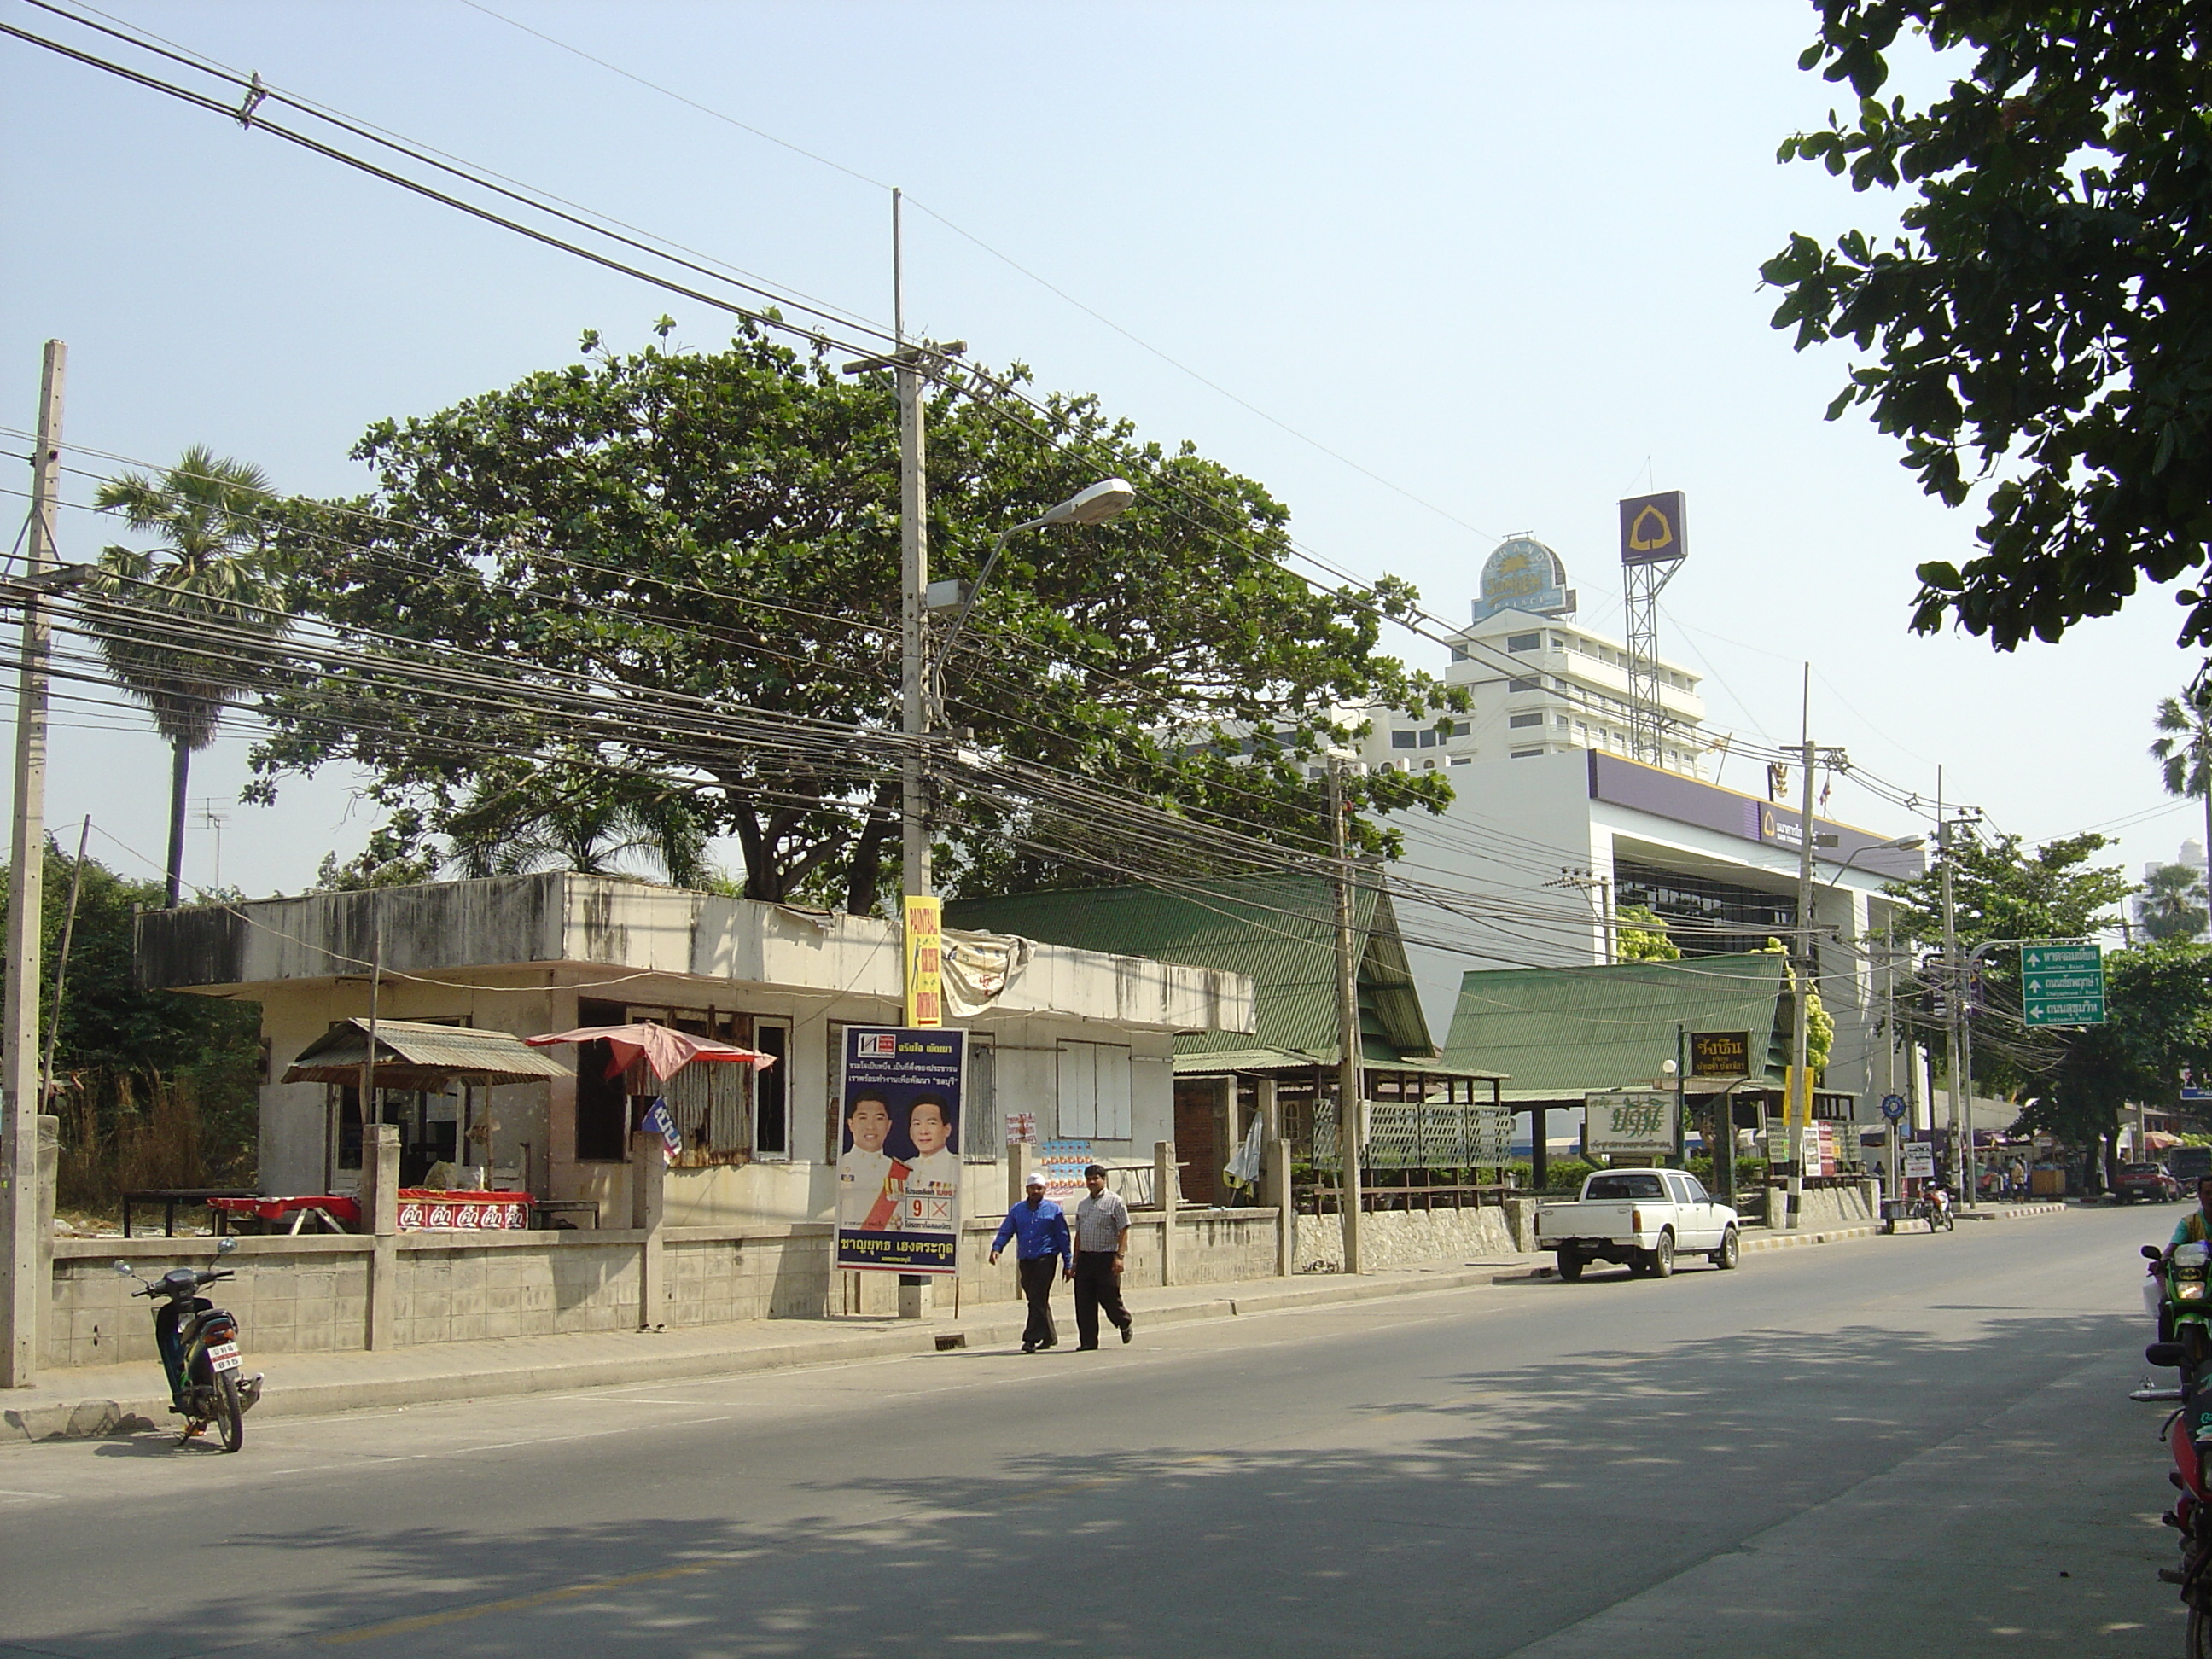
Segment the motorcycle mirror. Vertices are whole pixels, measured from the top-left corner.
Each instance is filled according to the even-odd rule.
[[[129,1261],[118,1261],[112,1263],[112,1269],[118,1275],[129,1277],[134,1276],[132,1266]]]
[[[2156,1245],[2146,1244],[2141,1247],[2141,1254],[2144,1259],[2154,1261],[2161,1259],[2162,1252]]]
[[[234,1252],[239,1248],[238,1239],[233,1236],[226,1235],[218,1239],[216,1245],[216,1251],[219,1255],[226,1255]]]

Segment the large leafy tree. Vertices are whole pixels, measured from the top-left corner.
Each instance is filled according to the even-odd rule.
[[[1948,854],[1939,857],[1926,873],[1885,890],[1900,902],[1896,935],[1925,949],[1939,946],[1944,937],[1942,856],[1948,856],[1952,871],[1953,907],[1960,954],[1992,941],[2088,936],[2116,925],[2115,909],[2134,889],[2119,868],[2091,862],[2112,842],[2094,832],[2062,838],[2036,848],[2031,854],[2016,835],[1984,842],[1954,834]],[[1972,1065],[1976,1086],[2010,1096],[2043,1078],[2059,1056],[2063,1038],[2026,1032],[2020,1021],[2022,1006],[2017,951],[1998,949],[1983,958],[1981,992],[1984,1012],[1976,1021]],[[1910,1017],[1904,1024],[1923,1041],[1940,1046],[1942,1023],[1923,1017]]]
[[[2201,934],[2212,917],[2205,905],[2206,893],[2202,876],[2188,865],[2161,865],[2151,871],[2135,901],[2136,920],[2148,940],[2154,942],[2191,939]]]
[[[603,690],[589,715],[450,708],[344,668],[264,699],[277,730],[258,754],[264,794],[284,775],[343,757],[367,766],[394,819],[466,841],[489,789],[517,827],[581,803],[677,799],[701,829],[738,839],[749,896],[875,905],[896,843],[896,786],[877,758],[811,734],[811,720],[895,733],[899,720],[896,400],[886,374],[844,375],[827,353],[795,351],[748,329],[722,351],[609,353],[586,335],[583,360],[424,417],[374,426],[355,452],[377,475],[373,495],[299,513],[284,532],[301,562],[295,604],[400,662],[465,650],[527,682],[586,676]],[[999,532],[1108,473],[1135,480],[1140,500],[1110,523],[1015,538],[944,669],[946,725],[967,729],[944,753],[933,819],[948,890],[1085,881],[1158,855],[1094,799],[1004,787],[1008,770],[1152,799],[1191,819],[1315,847],[1327,842],[1311,758],[1343,731],[1339,708],[1366,701],[1440,713],[1461,696],[1377,652],[1381,623],[1413,596],[1394,580],[1370,592],[1316,592],[1288,568],[1287,511],[1259,485],[1193,452],[1148,444],[1084,396],[1020,399],[981,377],[932,397],[928,453],[932,574],[972,576]],[[705,741],[665,731],[654,701],[674,695],[776,720],[777,732]],[[1447,800],[1441,778],[1386,773],[1359,781],[1360,804],[1376,811]],[[1367,849],[1387,849],[1391,837],[1364,823]]]
[[[1785,293],[1774,325],[1796,330],[1796,347],[1847,339],[1862,356],[1828,414],[1865,404],[1928,492],[1955,507],[1982,492],[1981,551],[1967,562],[1922,564],[1914,626],[1931,632],[1953,619],[2004,650],[2118,610],[2144,577],[2162,584],[2203,569],[2212,532],[2212,311],[2204,298],[2212,262],[2212,153],[2204,122],[2212,101],[2212,4],[2206,0],[1817,0],[1820,30],[1799,62],[1854,94],[1825,129],[1791,137],[1780,153],[1848,176],[1853,188],[1905,191],[1902,234],[1885,245],[1855,229],[1826,247],[1799,234],[1761,271]],[[1923,108],[1886,90],[1897,48],[1948,53],[1956,75]],[[2182,643],[2212,643],[2212,583],[2185,592]]]
[[[2176,1109],[2184,1068],[2201,1074],[2212,1068],[2212,945],[2174,940],[2112,953],[2106,957],[2108,1022],[2068,1033],[2049,1080],[2021,1113],[2022,1125],[2081,1146],[2113,1146],[2122,1107],[2136,1101]]]
[[[215,741],[224,708],[259,677],[248,644],[236,635],[268,638],[283,631],[282,594],[270,538],[272,500],[265,475],[257,467],[194,447],[160,476],[132,472],[101,484],[94,497],[97,508],[121,514],[133,532],[159,538],[159,546],[141,550],[112,544],[102,551],[95,575],[85,586],[89,624],[116,684],[145,707],[173,754],[165,902],[173,908],[179,901],[191,756]],[[190,648],[179,638],[179,624],[188,638],[206,642],[204,651]]]

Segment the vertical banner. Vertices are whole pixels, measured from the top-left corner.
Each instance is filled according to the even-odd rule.
[[[836,1264],[841,1268],[927,1274],[953,1274],[960,1218],[960,1124],[964,1074],[964,1030],[852,1026],[844,1029],[839,1093],[842,1133],[836,1237]]]
[[[938,898],[908,895],[903,897],[905,954],[906,1022],[910,1028],[935,1028],[942,1025],[941,902]]]

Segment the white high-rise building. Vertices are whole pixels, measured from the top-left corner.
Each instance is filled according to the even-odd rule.
[[[1410,772],[1431,771],[1493,759],[1524,759],[1577,749],[1631,755],[1628,655],[1621,641],[1567,622],[1577,601],[1559,556],[1544,544],[1523,535],[1506,540],[1486,561],[1470,625],[1455,637],[1446,680],[1471,692],[1474,706],[1469,713],[1426,720],[1376,711],[1358,757],[1370,767]],[[1696,673],[1662,660],[1657,672],[1662,722],[1657,765],[1689,776],[1705,775],[1708,744],[1701,730],[1705,711]]]

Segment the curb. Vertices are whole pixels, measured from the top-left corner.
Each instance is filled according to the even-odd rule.
[[[262,1397],[254,1420],[268,1420],[726,1376],[925,1354],[1018,1341],[1027,1316],[1012,1303],[1006,1312],[731,1349],[653,1354],[656,1332],[598,1334],[635,1346],[637,1352],[533,1364],[433,1369],[439,1346],[402,1351],[426,1362],[419,1374],[276,1386]],[[1418,1280],[1392,1279],[1309,1284],[1131,1310],[1141,1326],[1166,1327],[1282,1310],[1435,1293],[1490,1285],[1494,1275],[1485,1268],[1425,1274]],[[178,1425],[164,1393],[150,1392],[125,1398],[64,1400],[0,1411],[0,1446],[169,1430]]]

